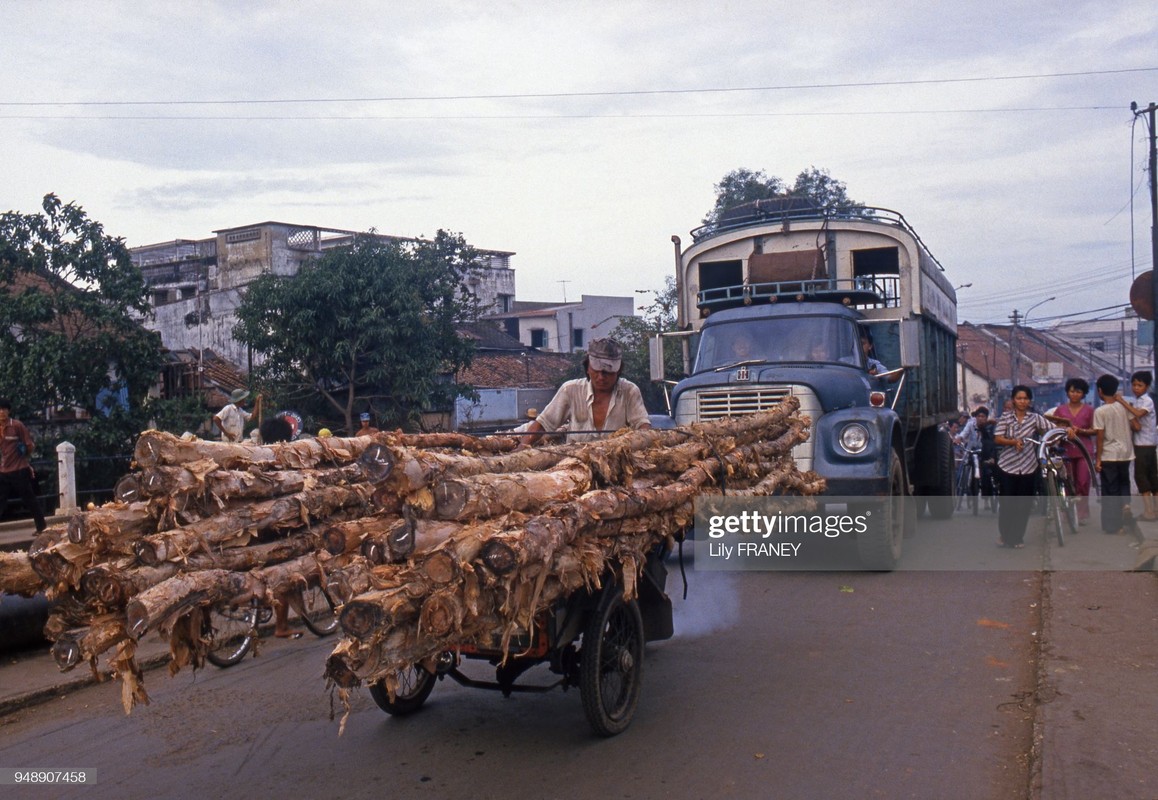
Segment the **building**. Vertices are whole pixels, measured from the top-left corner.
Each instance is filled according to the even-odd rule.
[[[526,421],[530,409],[542,409],[554,396],[559,386],[570,377],[575,369],[575,358],[565,354],[546,352],[532,348],[496,329],[488,321],[460,327],[460,335],[474,340],[475,354],[471,364],[454,376],[455,382],[473,387],[478,399],[457,398],[450,427],[458,430],[509,428]]]
[[[1067,379],[1074,377],[1085,378],[1092,386],[1097,376],[1106,373],[1124,375],[1115,360],[1057,335],[1056,331],[1006,325],[979,325],[963,322],[958,325],[957,355],[958,361],[958,392],[963,410],[970,411],[981,405],[988,405],[994,413],[999,412],[1013,385],[1024,384],[1034,390],[1034,407],[1041,409],[1065,401],[1064,386]]]
[[[583,295],[578,302],[562,303],[514,302],[508,313],[498,313],[487,318],[496,320],[508,335],[525,345],[547,352],[572,353],[585,350],[591,340],[611,335],[618,326],[621,319],[634,316],[634,299],[630,297]]]
[[[172,351],[209,349],[248,372],[253,364],[253,355],[232,336],[244,288],[263,274],[295,275],[303,264],[336,247],[349,246],[357,234],[352,231],[269,221],[246,226],[219,230],[213,237],[196,240],[177,240],[131,248],[132,260],[141,270],[150,291],[155,318],[146,325],[161,334],[163,346]],[[514,301],[515,279],[508,251],[478,250],[485,263],[483,269],[466,282],[483,313],[509,311]],[[378,235],[383,240],[415,241],[407,238]]]

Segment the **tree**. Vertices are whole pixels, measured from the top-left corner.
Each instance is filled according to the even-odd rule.
[[[0,217],[0,384],[17,408],[42,412],[76,406],[102,420],[118,416],[118,436],[139,431],[136,418],[148,390],[156,382],[161,350],[159,337],[143,328],[138,321],[150,312],[146,285],[122,239],[106,235],[101,224],[89,219],[81,207],[48,193],[43,200],[41,213],[26,215],[11,210]]]
[[[847,208],[861,204],[848,198],[846,184],[831,177],[827,170],[811,166],[798,174],[790,189],[780,177],[769,177],[763,170],[755,171],[742,168],[729,172],[714,187],[716,194],[715,205],[702,221],[707,225],[716,225],[728,210],[745,203],[774,198],[793,198],[809,200],[821,208]]]
[[[239,308],[235,336],[259,353],[262,360],[253,372],[256,383],[278,385],[280,393],[320,393],[331,409],[344,417],[347,430],[353,430],[354,409],[372,407],[389,423],[412,422],[422,411],[471,392],[443,378],[471,362],[472,344],[456,335],[455,325],[469,317],[475,305],[463,282],[474,269],[477,255],[460,236],[440,231],[432,241],[402,241],[369,234],[359,235],[352,246],[328,251],[293,276],[264,275],[250,285]]]
[[[639,385],[649,413],[667,413],[667,407],[662,386],[651,382],[650,375],[649,341],[655,333],[676,331],[678,299],[674,277],[668,276],[663,289],[656,291],[653,302],[643,308],[644,316],[621,319],[613,335],[623,346],[623,377]],[[681,348],[669,341],[665,349],[665,375],[669,378],[681,377],[683,372]]]

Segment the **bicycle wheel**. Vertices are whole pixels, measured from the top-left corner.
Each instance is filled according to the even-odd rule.
[[[970,469],[970,473],[968,504],[974,516],[978,515],[980,503],[980,495],[981,487],[980,480]]]
[[[957,511],[961,509],[966,497],[969,495],[969,484],[971,476],[967,461],[963,461],[959,467],[955,484],[955,491],[956,497],[954,507]]]
[[[1047,525],[1052,525],[1055,529],[1058,546],[1065,546],[1065,536],[1062,507],[1059,490],[1059,486],[1056,474],[1051,473],[1046,476],[1045,482],[1047,511]]]
[[[319,586],[311,586],[304,590],[302,597],[302,619],[307,628],[316,636],[323,637],[334,633],[338,629],[339,623],[333,602],[327,593]]]
[[[1063,476],[1058,485],[1059,491],[1058,495],[1064,521],[1068,527],[1069,535],[1077,535],[1079,524],[1077,510],[1077,495],[1068,476]]]
[[[223,668],[235,665],[241,661],[249,650],[255,636],[257,610],[251,606],[241,608],[234,606],[212,606],[204,615],[204,634],[208,642],[207,659],[216,666]]]

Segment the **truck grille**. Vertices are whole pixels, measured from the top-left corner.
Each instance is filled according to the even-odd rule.
[[[756,413],[771,409],[792,393],[789,387],[754,387],[750,389],[729,389],[717,391],[701,391],[697,393],[697,419],[705,420]]]

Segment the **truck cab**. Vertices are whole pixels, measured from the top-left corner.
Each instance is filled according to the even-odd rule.
[[[957,413],[955,370],[956,296],[940,265],[901,215],[881,208],[825,209],[765,201],[736,209],[715,226],[693,231],[693,244],[682,252],[675,236],[680,325],[685,344],[685,379],[670,386],[670,408],[674,423],[681,424],[766,410],[793,394],[813,424],[810,440],[794,448],[793,456],[800,470],[812,469],[825,478],[829,497],[918,496],[935,517],[952,514],[952,445],[942,425]],[[913,522],[900,519],[859,548],[866,566],[891,570],[900,558],[901,541]],[[662,342],[652,348],[653,378],[662,379]],[[870,372],[870,352],[885,366]]]

